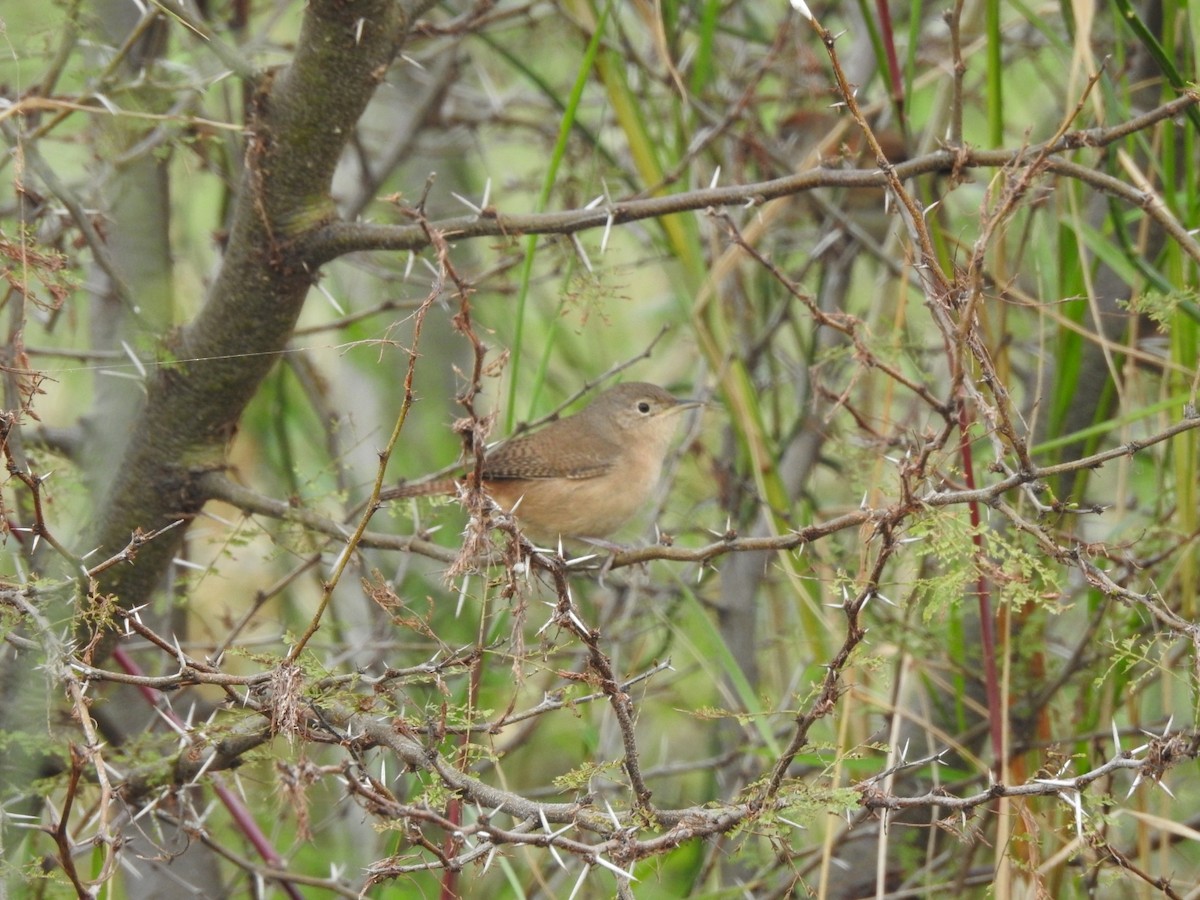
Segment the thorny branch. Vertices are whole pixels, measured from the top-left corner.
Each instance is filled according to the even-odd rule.
[[[1040,492],[1047,481],[1066,473],[1098,469],[1107,462],[1127,457],[1200,427],[1200,416],[1189,413],[1184,419],[1153,434],[1116,447],[1065,462],[1043,466],[1032,464],[1028,470],[1012,472],[985,487],[965,488],[945,481],[894,506],[881,508],[863,508],[820,523],[795,528],[785,534],[745,539],[732,532],[720,535],[720,539],[698,547],[658,544],[615,551],[608,569],[617,569],[656,560],[679,562],[706,563],[732,552],[791,551],[839,531],[859,527],[867,522],[888,521],[895,526],[921,508],[937,508],[973,503],[995,505],[1005,494],[1018,489]],[[202,476],[206,491],[250,513],[301,522],[314,530],[342,541],[346,537],[343,524],[295,505],[267,498],[234,484],[218,472]],[[359,542],[359,546],[408,551],[444,562],[451,562],[458,557],[453,551],[413,536],[399,536],[367,532]]]
[[[1062,158],[1062,154],[1083,148],[1105,147],[1129,134],[1130,122],[1111,127],[1068,132],[1054,142],[1009,150],[983,150],[967,147],[939,150],[896,164],[886,163],[875,169],[848,169],[818,168],[763,182],[693,190],[662,196],[613,201],[588,208],[540,214],[505,214],[490,206],[477,214],[430,222],[430,227],[448,240],[484,237],[506,237],[533,234],[569,234],[707,208],[757,206],[771,199],[793,196],[824,187],[892,187],[916,176],[976,169],[1023,168],[1037,161],[1048,173],[1074,179],[1144,212],[1195,261],[1200,261],[1200,244],[1163,204],[1152,195],[1093,168]],[[318,262],[365,250],[418,250],[431,246],[424,226],[337,222],[329,223],[309,236],[306,251]],[[1171,118],[1200,102],[1200,91],[1191,91],[1138,118],[1140,128]],[[923,211],[915,205],[907,213],[921,217]]]
[[[331,727],[356,761],[371,748],[387,748],[401,766],[436,776],[474,812],[469,821],[451,823],[459,844],[449,854],[409,865],[392,859],[372,867],[376,879],[437,867],[455,871],[502,845],[554,846],[593,865],[604,865],[606,856],[622,867],[693,839],[726,832],[736,825],[786,810],[796,800],[788,793],[786,780],[771,778],[773,788],[739,801],[701,807],[655,808],[649,821],[637,808],[621,811],[596,796],[583,796],[572,802],[537,802],[518,792],[494,787],[463,771],[427,743],[425,730],[402,719],[382,718],[337,705],[309,706],[299,726],[311,738],[329,737]],[[876,787],[886,772],[858,784],[864,809],[871,811],[923,808],[952,810],[956,815],[987,805],[998,797],[1062,796],[1066,792],[1079,793],[1114,771],[1128,770],[1139,780],[1160,781],[1171,768],[1200,754],[1200,735],[1188,732],[1167,732],[1078,776],[1033,779],[1019,784],[994,784],[984,791],[958,798],[942,790],[909,797],[886,794]],[[373,814],[390,821],[449,825],[444,812],[419,802],[403,802],[353,761],[342,768],[346,787]],[[185,779],[236,765],[240,755],[256,746],[270,730],[247,723],[240,747],[229,734],[220,740],[227,752],[215,756],[194,745],[186,755],[195,762],[174,774]],[[148,768],[144,775],[130,776],[121,787],[129,801],[161,787],[161,777]],[[824,691],[802,718],[806,725],[827,712],[829,698]],[[260,694],[250,705],[267,710],[272,700]],[[863,597],[847,604],[848,616],[861,611]],[[502,816],[514,823],[506,828],[497,821]]]

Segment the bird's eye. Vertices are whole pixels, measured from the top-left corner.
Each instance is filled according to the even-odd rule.
[[[638,402],[637,407],[638,411],[643,414],[648,414],[651,410],[651,404],[647,401],[643,400]]]

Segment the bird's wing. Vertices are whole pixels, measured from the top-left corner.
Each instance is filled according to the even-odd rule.
[[[493,449],[485,458],[482,477],[493,479],[545,479],[552,478],[585,479],[598,477],[612,470],[616,455],[610,447],[595,442],[567,444],[557,440],[553,453],[546,453],[537,433],[511,440]]]

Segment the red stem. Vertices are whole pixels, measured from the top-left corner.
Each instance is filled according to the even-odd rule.
[[[274,869],[283,869],[283,861],[237,794],[213,778],[210,783],[213,790],[230,814],[236,825],[248,839],[263,860]],[[186,730],[186,724],[169,707],[163,708],[158,705],[156,691],[144,685],[137,685],[136,688],[151,708],[158,708],[163,715],[180,728]],[[113,652],[113,660],[130,675],[144,676],[144,672],[122,647],[116,647]],[[280,878],[278,882],[292,900],[302,900],[302,896],[294,885]]]
[[[996,658],[996,641],[988,580],[980,567],[977,582],[977,592],[979,607],[981,652],[983,660],[985,688],[987,699],[989,726],[994,757],[994,770],[997,781],[1001,779],[1003,768],[1003,724],[998,672]],[[975,490],[973,459],[968,429],[969,422],[965,405],[959,402],[958,411],[960,440],[959,444],[965,480],[968,490]],[[981,528],[982,521],[978,501],[971,500],[968,505],[973,537],[977,558],[982,558],[985,551]]]

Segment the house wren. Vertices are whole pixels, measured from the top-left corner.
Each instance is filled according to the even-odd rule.
[[[646,383],[625,383],[605,391],[580,413],[551,423],[534,432],[514,438],[489,450],[483,460],[482,482],[487,494],[503,509],[514,514],[522,530],[537,541],[553,542],[561,538],[603,538],[621,527],[645,504],[660,479],[661,469],[677,427],[678,413],[702,405],[699,401],[680,400],[658,386]],[[381,500],[457,492],[458,483],[446,478],[405,485],[381,493]]]

